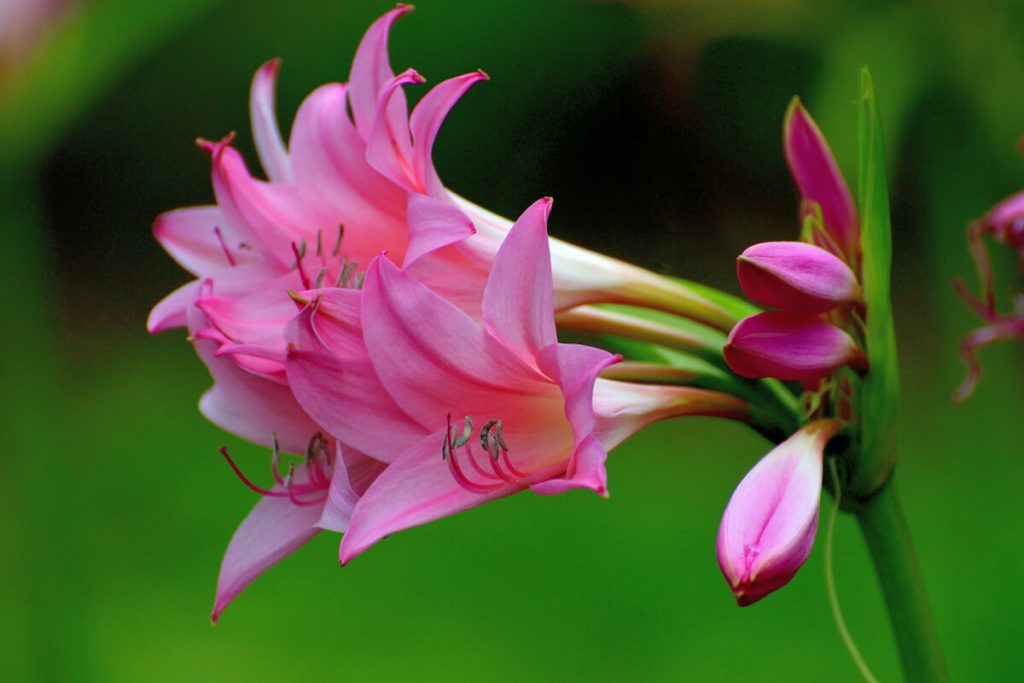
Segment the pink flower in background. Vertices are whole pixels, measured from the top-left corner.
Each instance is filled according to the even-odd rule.
[[[366,454],[388,464],[355,505],[339,554],[344,563],[388,534],[436,519],[527,488],[549,495],[580,487],[606,494],[605,460],[608,450],[651,421],[681,414],[746,415],[747,406],[741,400],[698,389],[633,385],[598,379],[598,372],[618,359],[605,351],[586,346],[558,343],[555,335],[551,261],[546,226],[550,200],[541,200],[530,207],[513,227],[498,252],[484,290],[480,322],[382,257],[372,263],[362,292],[328,291],[312,303],[290,329],[288,378],[303,407],[332,433],[342,434]]]
[[[723,515],[717,539],[718,563],[740,606],[748,606],[788,583],[809,556],[817,532],[825,446],[842,424],[837,420],[819,420],[807,424],[765,456],[744,478],[734,492]]]
[[[980,299],[970,292],[960,278],[954,281],[955,289],[968,306],[986,325],[969,333],[960,346],[960,354],[967,367],[967,375],[953,395],[955,401],[965,401],[972,393],[981,375],[981,368],[976,355],[978,349],[991,344],[1017,339],[1024,339],[1024,293],[1017,292],[1012,299],[1012,310],[1004,313],[997,310],[994,275],[992,265],[984,240],[985,235],[1017,252],[1020,271],[1024,274],[1024,192],[1019,192],[1001,201],[982,218],[971,223],[968,230],[968,242],[979,276],[982,292]]]

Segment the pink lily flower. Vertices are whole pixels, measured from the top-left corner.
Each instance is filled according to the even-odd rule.
[[[338,286],[358,286],[371,259],[382,252],[426,285],[478,317],[481,293],[495,253],[512,224],[447,191],[430,160],[434,141],[445,116],[467,89],[487,76],[477,71],[444,81],[428,92],[409,115],[403,87],[424,82],[411,68],[395,76],[388,61],[387,42],[391,24],[413,8],[401,4],[371,25],[357,50],[348,84],[334,83],[319,87],[300,105],[287,146],[281,137],[273,108],[278,61],[267,62],[254,76],[250,104],[254,141],[268,181],[253,178],[229,136],[220,141],[199,143],[211,156],[215,206],[183,208],[160,216],[153,227],[157,241],[197,279],[172,293],[154,308],[147,324],[152,333],[184,325],[189,305],[202,308],[211,326],[201,334],[221,342],[218,352],[250,371],[284,382],[284,328],[295,312],[287,292]],[[555,257],[555,306],[563,308],[590,301],[622,301],[659,295],[670,283],[642,269],[557,241],[551,246]],[[214,283],[200,293],[200,282]]]
[[[825,446],[842,425],[839,420],[827,419],[808,423],[758,462],[736,488],[724,512],[717,539],[717,560],[739,606],[748,606],[789,582],[809,556],[817,530],[823,469],[823,453]]]
[[[581,487],[607,495],[605,460],[610,449],[650,422],[674,415],[705,414],[742,418],[749,410],[743,401],[713,392],[687,388],[637,385],[600,379],[598,373],[619,358],[596,348],[556,341],[551,259],[546,229],[550,200],[539,200],[520,217],[501,245],[484,289],[479,321],[382,257],[371,263],[362,292],[326,291],[289,327],[288,380],[304,409],[333,434],[341,434],[358,449],[387,465],[356,502],[339,553],[344,564],[385,536],[526,489],[549,495]]]

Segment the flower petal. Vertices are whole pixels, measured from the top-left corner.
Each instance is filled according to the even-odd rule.
[[[381,174],[397,184],[412,192],[423,193],[425,189],[414,175],[413,168],[413,148],[407,118],[388,114],[400,97],[404,113],[405,99],[402,90],[402,85],[424,83],[424,78],[413,69],[409,69],[394,78],[382,88],[379,101],[379,113],[370,134],[367,144],[366,156],[367,162]]]
[[[473,84],[489,78],[484,72],[478,71],[452,78],[442,82],[428,92],[419,102],[412,113],[409,124],[414,146],[412,171],[417,183],[427,195],[442,199],[447,194],[437,174],[432,162],[432,150],[436,136],[445,118],[454,105]]]
[[[154,306],[147,320],[147,329],[150,334],[154,334],[178,327],[186,326],[187,322],[186,310],[193,302],[198,294],[200,281],[196,280],[185,284],[173,291]]]
[[[814,245],[801,242],[783,242],[758,243],[748,248],[737,258],[737,275],[742,288],[749,298],[761,304],[796,313],[816,314],[830,311],[840,305],[857,301],[862,293],[856,276],[847,264],[832,253]]]
[[[296,506],[287,498],[264,496],[243,521],[232,538],[221,565],[216,597],[211,619],[215,623],[227,605],[259,575],[315,536],[320,531],[316,524],[321,515],[321,506]]]
[[[350,100],[356,125],[364,140],[368,140],[378,113],[378,96],[381,90],[394,76],[388,57],[388,35],[392,25],[398,17],[412,10],[412,6],[400,4],[394,9],[384,15],[372,24],[365,34],[354,57],[350,74]],[[407,109],[403,94],[394,99],[395,114],[400,109],[403,120]]]
[[[409,193],[407,218],[409,235],[409,244],[403,260],[403,268],[407,268],[425,255],[443,247],[459,242],[474,234],[475,230],[471,221],[453,204],[420,194]]]
[[[808,557],[816,535],[822,478],[824,447],[842,424],[837,420],[819,420],[806,425],[764,457],[743,479],[731,497],[722,519],[717,542],[717,555],[720,567],[741,606],[749,605],[789,582]]]
[[[497,254],[483,295],[482,314],[489,330],[529,363],[541,350],[557,341],[554,321],[551,260],[549,249],[546,224],[551,205],[551,198],[545,198],[537,201],[524,212],[508,233]]]
[[[551,390],[550,382],[489,335],[460,309],[400,271],[387,258],[377,258],[368,269],[363,291],[362,323],[369,354],[378,376],[398,405],[421,424],[441,424],[447,411],[457,415],[480,412],[500,414],[521,397],[548,395]]]
[[[385,468],[386,464],[369,457],[349,447],[342,448],[338,443],[328,496],[323,509],[323,513],[315,526],[341,533],[346,531],[354,509],[361,495]]]
[[[250,100],[250,115],[255,146],[262,165],[269,179],[274,182],[287,183],[291,181],[291,171],[288,153],[284,145],[278,125],[275,109],[275,98],[276,82],[281,63],[279,59],[273,59],[264,64],[256,73],[252,82]]]
[[[441,455],[443,430],[427,436],[401,455],[371,484],[356,506],[339,551],[340,560],[343,565],[389,534],[438,519],[520,490],[522,485],[510,484],[485,495],[468,491],[457,484]]]
[[[308,305],[286,329],[289,349],[286,367],[288,380],[295,397],[312,418],[337,439],[381,461],[390,462],[424,436],[428,432],[400,408],[383,387],[365,350],[356,349],[353,344],[346,345],[339,356],[339,346],[326,346],[323,339],[330,341],[339,335],[319,334],[319,330],[339,325],[330,322],[332,316],[322,308]]]
[[[794,98],[784,119],[784,145],[787,162],[796,183],[804,199],[817,203],[821,209],[824,227],[840,250],[855,263],[860,250],[860,227],[853,198],[823,134],[798,99]]]

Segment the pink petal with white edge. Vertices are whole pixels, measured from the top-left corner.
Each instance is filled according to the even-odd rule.
[[[744,478],[734,492],[724,512],[717,540],[717,554],[719,565],[740,606],[748,606],[789,582],[808,557],[816,534],[822,481],[824,447],[842,425],[838,420],[819,420],[806,425],[764,457]]]
[[[215,602],[211,617],[215,624],[221,613],[234,598],[262,573],[314,537],[320,530],[316,525],[322,514],[322,505],[296,506],[288,498],[264,496],[248,515],[236,531],[230,542],[221,566]]]
[[[394,76],[388,57],[388,35],[392,25],[398,17],[412,10],[412,6],[399,4],[396,8],[387,13],[372,24],[365,34],[354,57],[350,73],[350,99],[356,126],[364,140],[368,140],[378,114],[378,97],[381,90]],[[404,96],[400,94],[392,102],[388,114],[394,121],[396,127],[407,126],[407,107]]]
[[[860,247],[860,227],[853,198],[823,134],[798,99],[794,98],[786,114],[784,122],[784,145],[787,162],[796,183],[804,199],[815,202],[820,206],[825,229],[841,250],[851,262],[856,262]]]
[[[814,245],[801,242],[780,241],[755,244],[744,251],[737,259],[737,275],[742,288],[749,298],[760,304],[798,313],[816,314],[827,312],[841,305],[858,301],[861,295],[861,288],[854,273],[844,261],[830,252]]]
[[[384,115],[400,95],[404,106],[403,85],[424,83],[423,77],[411,68],[391,80],[380,92],[379,113],[368,139],[366,155],[367,162],[381,174],[400,186],[412,192],[424,193],[425,189],[414,175],[412,142],[407,120]]]
[[[447,193],[437,174],[432,162],[432,150],[438,132],[445,118],[454,105],[472,85],[482,80],[487,80],[488,76],[481,70],[443,81],[427,93],[418,103],[411,116],[409,124],[414,146],[412,171],[418,186],[422,187],[425,193],[436,198],[446,198]]]
[[[363,291],[362,323],[369,354],[380,380],[399,406],[421,424],[440,424],[446,413],[462,406],[472,406],[472,412],[501,414],[513,398],[550,395],[553,388],[549,380],[526,364],[503,344],[494,339],[462,311],[401,271],[386,258],[377,258],[368,269]]]
[[[407,212],[409,243],[403,262],[403,268],[407,268],[425,255],[443,247],[459,242],[474,234],[476,230],[468,217],[452,204],[425,195],[410,193]]]
[[[273,59],[262,66],[255,74],[252,82],[250,100],[250,116],[255,146],[262,165],[269,179],[274,182],[285,183],[291,182],[291,171],[288,153],[284,145],[278,124],[275,110],[276,106],[275,95],[277,77],[281,63],[279,59]]]
[[[558,341],[554,321],[551,260],[548,243],[547,222],[552,200],[545,198],[534,203],[521,215],[507,235],[496,255],[483,295],[482,314],[489,331],[504,342],[527,363],[534,363],[539,351]]]

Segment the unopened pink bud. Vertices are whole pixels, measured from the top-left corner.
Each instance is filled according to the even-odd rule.
[[[755,314],[742,320],[731,330],[723,350],[725,361],[736,374],[750,378],[772,377],[787,381],[813,381],[828,376],[843,366],[850,365],[859,370],[866,370],[866,360],[863,352],[847,333],[815,316],[777,311]]]
[[[737,275],[742,288],[749,298],[761,304],[796,313],[814,314],[827,312],[840,305],[860,300],[861,288],[854,273],[846,263],[826,250],[811,244],[791,241],[757,243],[743,252],[737,259]]]
[[[775,448],[752,468],[735,490],[724,512],[717,539],[717,557],[719,565],[739,605],[748,606],[788,583],[807,559],[816,536],[822,479],[824,447],[842,424],[837,420],[827,419],[809,423]]]

